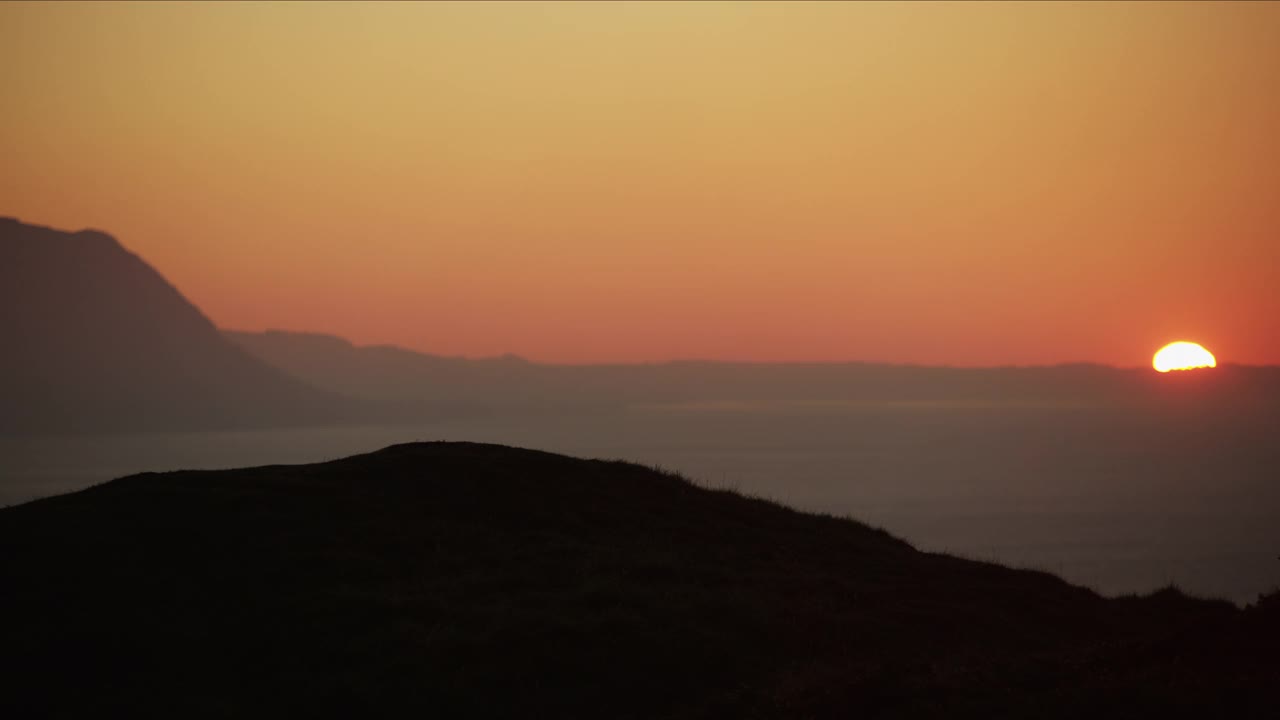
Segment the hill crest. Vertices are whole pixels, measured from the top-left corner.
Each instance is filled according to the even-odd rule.
[[[6,652],[21,654],[9,703],[57,714],[166,712],[206,718],[234,708],[259,716],[428,712],[455,717],[847,717],[854,713],[901,717],[1024,715],[1063,717],[1137,710],[1178,716],[1221,711],[1225,704],[1266,709],[1280,671],[1273,649],[1280,630],[1274,611],[1189,599],[1174,591],[1109,601],[1050,575],[921,552],[879,530],[848,520],[806,514],[636,465],[473,443],[416,443],[312,465],[135,475],[75,493],[0,510],[0,556],[11,592],[0,595],[0,617],[19,618],[6,640]]]

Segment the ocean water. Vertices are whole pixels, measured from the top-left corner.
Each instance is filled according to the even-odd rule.
[[[586,457],[623,459],[675,470],[704,485],[731,488],[803,509],[846,516],[881,527],[923,549],[1045,570],[1109,595],[1150,591],[1173,583],[1189,593],[1247,603],[1280,586],[1280,439],[1273,419],[1223,412],[1215,416],[1128,408],[796,405],[781,406],[649,406],[615,414],[453,421],[425,425],[68,437],[0,438],[0,506],[71,491],[134,472],[314,462],[375,450],[394,443],[424,440],[468,440],[524,446]]]

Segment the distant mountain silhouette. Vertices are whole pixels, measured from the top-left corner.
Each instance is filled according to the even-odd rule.
[[[358,347],[343,338],[323,334],[272,330],[260,333],[223,331],[225,337],[259,359],[314,386],[388,406],[398,406],[403,412],[436,415],[470,415],[502,410],[613,405],[612,398],[594,397],[552,377],[556,374],[513,355],[473,359],[425,354],[387,345]]]
[[[4,348],[0,361],[0,432],[45,432],[227,428],[333,423],[353,414],[353,404],[331,393],[312,388],[259,361],[222,337],[212,323],[146,262],[124,249],[113,237],[98,231],[64,232],[0,218],[0,334]]]
[[[533,363],[514,356],[474,359],[430,355],[390,346],[358,347],[333,335],[272,331],[258,333],[226,331],[224,335],[263,361],[319,387],[374,401],[428,405],[438,411],[600,410],[650,404],[927,404],[963,406],[1008,405],[1081,405],[1156,408],[1172,405],[1207,404],[1273,413],[1280,405],[1280,368],[1224,366],[1212,371],[1160,375],[1148,368],[1119,368],[1088,364],[1030,367],[958,368],[862,363],[753,363],[681,361],[663,363],[567,366]]]
[[[243,428],[373,422],[411,422],[451,416],[609,412],[637,405],[906,403],[970,406],[1015,404],[1164,406],[1172,403],[1229,406],[1276,419],[1280,401],[1280,369],[1231,367],[1170,377],[1147,370],[1084,365],[1050,367],[965,369],[852,363],[777,364],[687,361],[666,363],[564,366],[533,363],[514,356],[474,359],[433,356],[388,346],[358,347],[333,336],[282,332],[253,333],[220,331],[156,271],[109,236],[97,231],[64,232],[0,217],[0,337],[6,345],[0,363],[0,433]]]
[[[917,551],[890,535],[849,520],[799,513],[765,501],[699,488],[674,475],[620,462],[591,461],[491,445],[426,442],[316,465],[138,475],[0,511],[0,603],[6,688],[0,703],[11,717],[400,717],[751,718],[946,717],[1269,717],[1280,682],[1280,597],[1271,595],[1245,610],[1167,590],[1142,598],[1107,599],[1044,574]]]

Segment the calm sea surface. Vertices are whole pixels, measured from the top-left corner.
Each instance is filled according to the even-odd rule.
[[[1186,416],[1137,410],[1074,408],[945,407],[919,406],[840,406],[776,407],[714,406],[650,407],[615,415],[450,422],[418,426],[74,437],[0,438],[0,507],[73,490],[135,472],[323,461],[416,440],[465,440],[504,443],[589,457],[616,458],[677,470],[703,484],[737,489],[804,509],[849,516],[886,529],[922,549],[1047,570],[1107,594],[1147,591],[1173,583],[1192,593],[1248,603],[1280,584],[1280,444],[1275,423],[1254,418]]]

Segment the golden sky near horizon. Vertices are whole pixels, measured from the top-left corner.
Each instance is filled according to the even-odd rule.
[[[223,328],[316,330],[445,354],[517,354],[548,361],[646,361],[682,358],[757,360],[858,360],[974,365],[1093,361],[1145,367],[1156,348],[1173,339],[1198,340],[1228,364],[1280,362],[1280,4],[906,4],[767,3],[205,4],[0,4],[0,214],[66,229],[101,228],[152,263]]]

